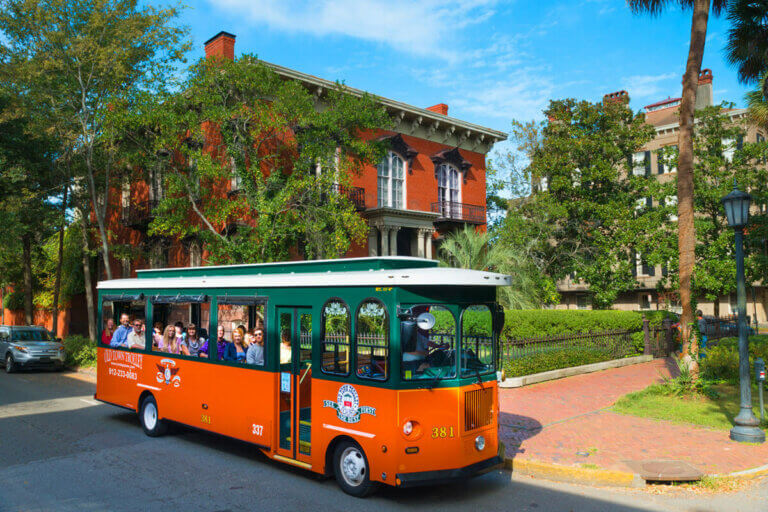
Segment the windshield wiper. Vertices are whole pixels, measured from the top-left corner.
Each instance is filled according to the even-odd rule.
[[[439,372],[437,376],[433,379],[431,383],[429,384],[428,389],[433,389],[434,387],[440,379],[446,367],[442,367]]]
[[[474,371],[478,381],[478,384],[482,387],[480,388],[484,388],[479,370],[477,367],[473,369],[475,370]]]

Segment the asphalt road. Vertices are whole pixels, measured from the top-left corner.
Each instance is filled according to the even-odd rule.
[[[677,493],[671,496],[658,496],[642,490],[608,490],[512,478],[509,472],[499,471],[456,485],[401,490],[388,488],[363,501],[344,495],[332,480],[322,480],[309,473],[268,460],[250,445],[177,426],[165,437],[153,439],[144,436],[134,413],[93,401],[94,384],[67,373],[1,373],[0,378],[0,511],[34,510],[199,511],[273,510],[337,510],[347,512],[361,507],[368,512],[383,510],[414,510],[535,511],[600,511],[623,512],[662,510],[705,512],[768,510],[768,480],[755,485],[743,493],[714,496],[693,496]]]

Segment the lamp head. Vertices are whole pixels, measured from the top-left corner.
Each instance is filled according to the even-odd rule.
[[[749,218],[749,211],[751,200],[751,194],[738,190],[734,181],[734,190],[724,197],[722,201],[726,214],[729,227],[736,229],[742,229],[748,224]]]

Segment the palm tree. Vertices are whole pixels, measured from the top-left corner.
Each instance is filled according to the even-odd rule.
[[[448,234],[438,250],[443,264],[461,268],[498,272],[510,275],[512,279],[511,286],[499,288],[498,300],[506,307],[512,309],[527,309],[540,307],[544,293],[540,286],[539,271],[533,261],[524,251],[511,248],[494,241],[491,232],[479,232],[467,225],[461,230]]]
[[[746,94],[746,98],[750,117],[757,125],[764,127],[768,127],[768,96],[766,96],[765,92],[768,87],[768,73],[766,73],[761,80],[758,88]]]
[[[728,18],[732,25],[729,31],[729,40],[726,48],[727,58],[731,64],[737,65],[739,80],[745,83],[753,83],[763,78],[768,68],[768,25],[766,21],[768,17],[768,0],[731,0],[728,12]],[[764,96],[768,97],[768,85],[762,80],[762,91]]]
[[[628,0],[629,7],[635,13],[648,13],[655,16],[674,3],[685,9],[692,9],[692,22],[689,49],[683,83],[682,98],[680,106],[678,173],[677,177],[679,268],[679,292],[683,310],[681,317],[681,337],[683,341],[683,353],[687,355],[690,348],[694,356],[691,366],[692,373],[698,373],[695,358],[697,350],[697,343],[689,344],[694,317],[691,302],[691,282],[695,261],[695,235],[693,205],[694,192],[693,185],[693,131],[695,107],[695,98],[705,45],[708,20],[710,9],[717,17],[728,5],[728,0],[659,0]]]

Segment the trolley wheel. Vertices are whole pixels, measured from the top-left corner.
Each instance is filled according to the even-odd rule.
[[[336,448],[334,454],[334,473],[338,484],[343,491],[348,494],[357,497],[364,497],[370,494],[376,490],[376,483],[371,481],[369,477],[370,472],[368,462],[364,452],[355,442],[345,440],[339,443]]]
[[[16,365],[13,359],[13,357],[9,352],[6,356],[5,361],[5,369],[6,373],[12,373],[16,371]]]
[[[157,404],[155,399],[151,394],[142,401],[139,411],[139,419],[143,430],[145,434],[151,437],[157,437],[165,434],[168,429],[168,425],[166,421],[160,419],[159,416]]]

